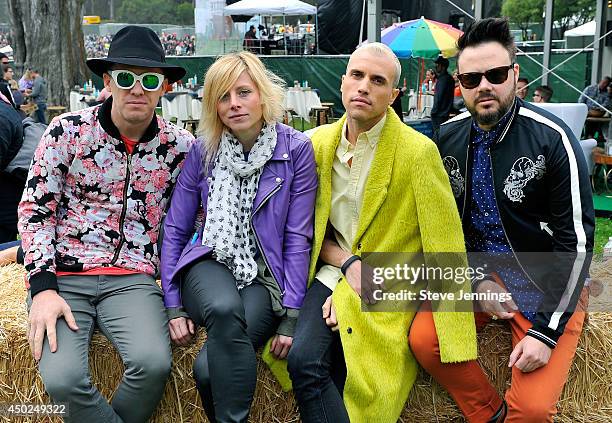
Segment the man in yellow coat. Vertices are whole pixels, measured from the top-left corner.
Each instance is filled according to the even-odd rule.
[[[288,367],[303,422],[360,422],[395,423],[399,417],[419,368],[408,347],[407,336],[414,312],[406,311],[362,312],[362,302],[372,302],[372,290],[361,287],[362,253],[431,253],[464,251],[463,233],[449,183],[436,147],[432,141],[403,124],[389,106],[396,97],[401,68],[398,60],[388,47],[379,43],[370,43],[356,50],[350,58],[341,88],[346,115],[336,123],[317,128],[311,133],[319,175],[309,289],[300,312],[293,344],[288,357]],[[477,355],[474,319],[471,312],[433,312],[443,362],[460,362],[475,359]]]

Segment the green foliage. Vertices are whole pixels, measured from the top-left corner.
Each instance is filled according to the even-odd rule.
[[[554,19],[560,24],[562,32],[563,32],[571,27],[581,25],[593,19],[595,15],[596,4],[596,0],[555,0],[554,5]]]
[[[609,237],[612,237],[612,219],[608,218],[596,218],[595,229],[595,237],[594,254],[601,254],[603,251],[603,247],[608,241]]]
[[[526,38],[527,33],[526,33],[530,23],[542,21],[542,15],[544,8],[544,0],[506,0],[502,6],[502,15],[508,17],[511,23],[516,24],[523,32],[523,38]]]
[[[177,2],[165,0],[131,0],[129,1],[123,1],[117,13],[118,21],[139,24],[167,24],[190,25],[194,25],[194,9],[191,1],[183,2]]]
[[[586,23],[594,18],[596,4],[596,0],[554,0],[554,5],[553,10],[554,16],[554,20],[560,27],[561,33],[570,28],[576,26]],[[530,24],[537,23],[541,25],[544,21],[545,0],[505,0],[502,6],[502,15],[508,17],[511,23],[513,23],[523,30],[524,37]]]
[[[186,3],[178,4],[176,14],[178,18],[182,25],[194,25],[194,8],[191,2]]]

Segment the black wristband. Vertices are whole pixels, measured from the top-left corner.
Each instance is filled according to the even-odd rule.
[[[346,275],[348,268],[353,262],[357,261],[361,261],[361,257],[357,256],[358,255],[354,255],[350,257],[342,264],[341,269],[340,269],[343,275]]]

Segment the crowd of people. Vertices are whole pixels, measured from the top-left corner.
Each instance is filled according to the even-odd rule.
[[[9,64],[8,56],[0,52],[0,68],[2,77],[0,80],[0,92],[22,118],[26,118],[26,111],[30,105],[36,105],[33,115],[39,123],[46,124],[46,118],[45,114],[47,106],[47,83],[45,78],[41,76],[37,69],[26,68],[24,73],[20,78],[16,78],[14,65]]]
[[[93,34],[85,35],[84,43],[87,57],[92,58],[104,57],[108,54],[108,50],[112,39],[112,35],[106,35],[102,36]]]
[[[160,38],[163,47],[166,55],[174,56],[195,55],[196,38],[195,35],[191,35],[187,34],[182,37],[178,37],[176,33],[167,33],[162,32]]]
[[[466,111],[446,121],[456,89],[445,58],[436,59],[438,127],[432,140],[406,126],[390,106],[398,95],[401,64],[390,48],[380,43],[365,43],[350,56],[339,88],[346,113],[337,121],[302,133],[282,123],[284,82],[249,51],[220,56],[205,73],[200,138],[154,114],[166,87],[184,77],[186,69],[166,62],[164,45],[151,29],[126,26],[111,41],[106,56],[87,60],[89,70],[101,77],[112,96],[99,105],[55,118],[41,137],[27,174],[27,187],[15,212],[28,288],[28,341],[46,390],[54,402],[69,404],[68,422],[146,422],[160,401],[172,367],[171,342],[184,347],[193,341],[198,326],[206,328],[207,338],[194,362],[193,377],[209,421],[247,422],[257,382],[256,351],[263,346],[263,357],[284,387],[292,383],[302,422],[397,422],[421,366],[450,393],[467,420],[475,422],[551,422],[576,350],[584,319],[585,282],[594,241],[594,210],[590,183],[579,143],[563,121],[516,96],[520,74],[513,37],[506,19],[489,18],[474,22],[458,40],[457,80]],[[410,290],[413,284],[374,283],[365,251],[384,253],[431,253],[446,276],[420,279],[416,286],[443,300],[400,305],[381,296]],[[494,320],[506,321],[512,327],[512,382],[502,398],[478,363],[476,332]],[[92,383],[87,363],[92,332],[96,327],[114,343],[126,368],[110,403]],[[484,254],[489,265],[479,277],[459,283],[445,269],[466,270],[465,253]],[[0,143],[2,173],[20,148],[19,134]],[[521,252],[548,252],[555,265],[544,265]],[[7,119],[16,108],[2,95],[0,118]],[[465,305],[455,295],[470,292]]]
[[[168,33],[162,32],[159,38],[164,50],[165,54],[169,56],[178,56],[195,55],[196,36],[187,34],[180,38],[176,33]],[[90,34],[85,36],[85,47],[87,57],[94,58],[105,57],[108,53],[109,48],[113,37],[112,35],[100,35]]]

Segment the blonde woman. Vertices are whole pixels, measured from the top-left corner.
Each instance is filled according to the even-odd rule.
[[[208,418],[214,422],[246,422],[256,385],[256,350],[272,337],[271,352],[278,358],[285,358],[290,348],[297,316],[305,295],[313,229],[313,218],[317,179],[312,145],[306,136],[278,122],[282,116],[284,88],[282,81],[267,69],[253,53],[241,52],[220,57],[205,74],[203,110],[199,128],[201,137],[193,146],[179,177],[165,223],[162,251],[162,284],[169,313],[171,338],[179,345],[188,344],[195,332],[195,325],[205,326],[208,338],[194,364],[194,376]]]
[[[25,90],[31,91],[33,84],[34,77],[32,75],[31,69],[28,68],[23,75],[19,80],[18,84],[19,88],[20,91],[27,94]]]

